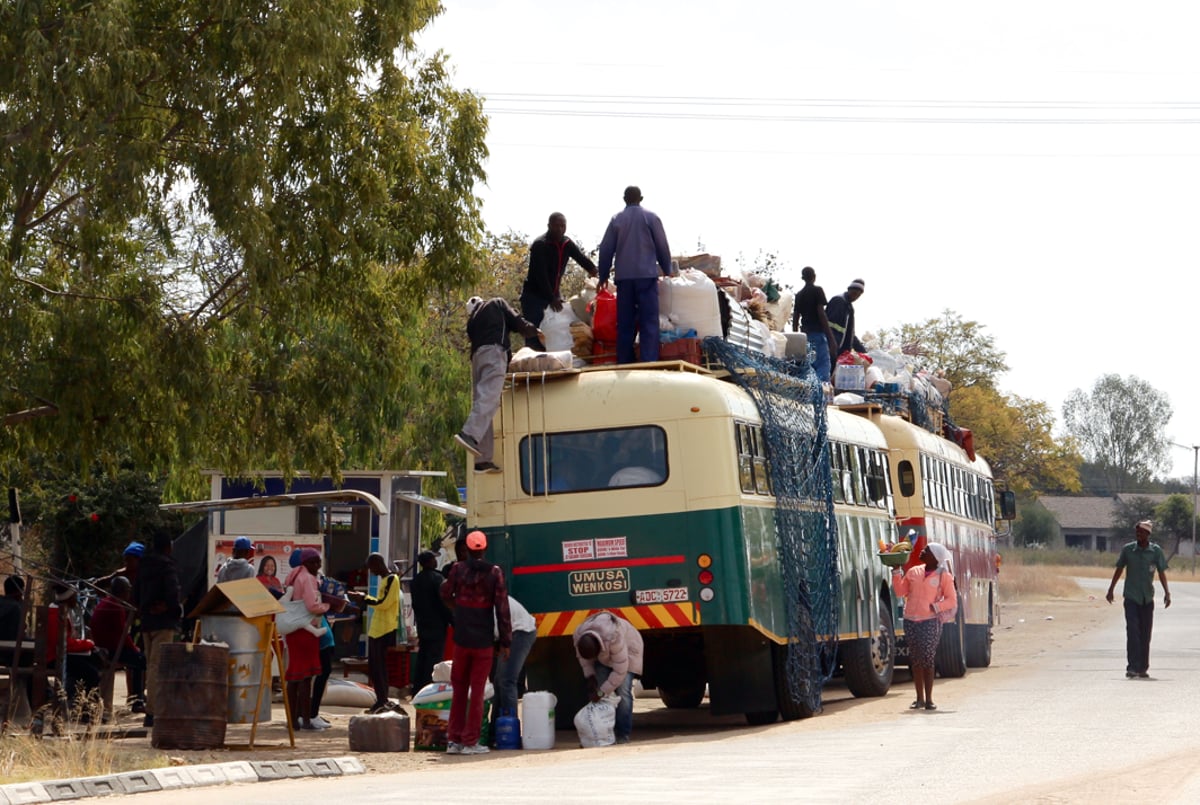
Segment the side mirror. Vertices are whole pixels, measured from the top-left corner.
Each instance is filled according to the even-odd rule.
[[[998,520],[1009,521],[1016,519],[1017,514],[1016,493],[1010,490],[1001,492],[998,500],[1000,512]]]

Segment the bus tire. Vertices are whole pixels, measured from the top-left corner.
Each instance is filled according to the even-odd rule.
[[[671,709],[694,709],[700,706],[704,697],[706,682],[702,679],[679,685],[665,686],[661,682],[658,686],[658,693],[664,705]]]
[[[778,720],[779,715],[777,711],[763,711],[761,712],[751,712],[745,713],[745,718],[748,724],[752,726],[759,726],[773,724]]]
[[[877,697],[885,695],[890,688],[894,672],[895,650],[895,637],[891,613],[885,602],[881,601],[879,607],[879,624],[874,635],[868,638],[858,639],[844,643],[841,650],[844,676],[847,687],[855,697]]]
[[[966,662],[968,667],[977,668],[985,668],[991,665],[991,654],[992,632],[991,625],[966,625],[965,630],[965,638]]]
[[[788,645],[772,645],[772,652],[774,667],[774,676],[779,714],[785,722],[799,719],[810,718],[820,710],[814,710],[804,701],[793,698],[788,678],[786,665]]]
[[[958,610],[954,621],[943,625],[941,636],[935,657],[935,669],[938,675],[944,678],[960,678],[966,674],[967,666],[964,642],[964,610],[960,596]]]

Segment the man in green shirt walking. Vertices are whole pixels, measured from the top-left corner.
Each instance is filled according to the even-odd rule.
[[[1148,678],[1149,652],[1153,622],[1154,600],[1153,577],[1156,569],[1164,592],[1164,606],[1169,609],[1171,599],[1166,576],[1167,560],[1160,546],[1149,541],[1152,525],[1149,520],[1138,522],[1135,528],[1136,541],[1125,544],[1117,560],[1115,571],[1106,596],[1108,602],[1113,603],[1114,589],[1123,569],[1129,568],[1123,590],[1127,637],[1127,678]]]

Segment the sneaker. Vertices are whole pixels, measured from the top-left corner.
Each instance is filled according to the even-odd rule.
[[[1136,677],[1137,675],[1135,672],[1131,671],[1127,671],[1125,675],[1127,679],[1132,679]]]
[[[476,473],[497,474],[502,472],[502,468],[491,462],[484,462],[480,463],[476,463],[474,469]]]
[[[462,744],[454,742],[449,742],[446,750],[446,754],[451,755],[455,755],[464,754],[465,747]]]
[[[332,724],[320,716],[310,718],[311,729],[322,730],[331,729]]]
[[[476,440],[463,432],[460,432],[453,437],[455,441],[469,452],[477,457],[481,455],[481,451]]]
[[[929,711],[933,711],[937,709],[937,707],[931,700],[925,704],[925,710]]]
[[[630,743],[630,736],[626,735],[617,736],[615,740],[615,744],[626,744]]]
[[[925,703],[923,700],[917,699],[910,704],[909,709],[917,710],[924,709]]]
[[[462,747],[461,754],[469,755],[486,754],[490,752],[490,750],[487,746],[479,744]]]
[[[1149,675],[1147,671],[1142,671],[1137,673],[1137,677],[1143,679],[1149,679]]]

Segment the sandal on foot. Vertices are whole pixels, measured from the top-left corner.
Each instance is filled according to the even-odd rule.
[[[910,708],[915,710],[922,709],[926,707],[926,703],[924,701],[917,699],[919,700],[914,700],[910,706]]]
[[[928,711],[932,711],[937,709],[937,706],[931,701],[924,704],[924,708]]]

